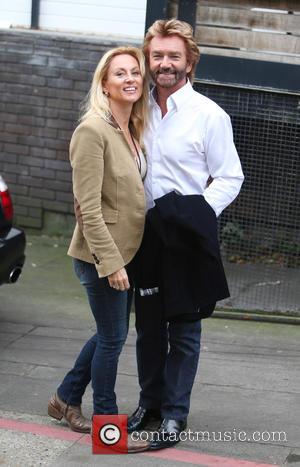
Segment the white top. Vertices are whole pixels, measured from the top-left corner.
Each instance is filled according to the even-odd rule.
[[[150,96],[150,123],[144,139],[147,157],[147,175],[145,181],[145,190],[148,209],[154,206],[154,200],[174,190],[184,195],[195,194],[202,194],[218,216],[234,199],[239,193],[244,178],[239,158],[233,140],[232,129],[229,116],[215,102],[193,90],[189,80],[184,86],[170,96],[167,101],[167,107],[168,111],[163,118],[159,107],[152,92]],[[207,184],[211,176],[212,180],[210,184]]]
[[[138,152],[139,156],[135,156],[135,160],[139,171],[141,176],[142,180],[144,180],[147,172],[147,162],[144,154],[142,150]]]

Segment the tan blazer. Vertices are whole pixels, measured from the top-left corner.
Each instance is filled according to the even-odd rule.
[[[81,122],[74,132],[70,144],[70,159],[73,172],[73,187],[76,221],[76,225],[68,252],[70,256],[95,264],[99,277],[104,277],[118,270],[130,262],[140,246],[144,227],[145,213],[145,198],[142,180],[130,148],[122,132],[99,116],[92,116]]]

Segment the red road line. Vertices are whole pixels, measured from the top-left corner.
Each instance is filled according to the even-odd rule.
[[[168,449],[155,452],[146,452],[142,454],[145,456],[156,457],[162,459],[170,460],[197,465],[204,465],[207,467],[279,467],[274,464],[269,464],[261,463],[254,461],[249,461],[241,459],[224,457],[211,455],[199,452],[177,449],[172,448],[168,448]]]
[[[83,436],[83,434],[74,432],[67,429],[66,430],[59,428],[53,428],[49,426],[33,423],[29,423],[13,419],[0,418],[0,428],[10,430],[31,433],[37,435],[69,441],[79,441]]]
[[[199,452],[172,448],[167,448],[169,449],[142,453],[141,455],[191,464],[198,465],[204,465],[207,467],[278,467],[278,465],[262,463],[254,461],[249,461],[241,459],[217,456],[207,454]],[[13,419],[0,418],[0,429],[4,429],[22,432],[24,432],[56,439],[74,442],[86,445],[91,445],[91,439],[90,435],[84,435],[80,433],[76,433],[68,429],[56,428],[41,424],[25,422]]]

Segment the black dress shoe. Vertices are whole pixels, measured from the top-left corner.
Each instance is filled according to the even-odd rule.
[[[171,447],[176,444],[180,441],[180,435],[186,428],[187,424],[186,420],[181,421],[170,419],[163,419],[163,420],[157,432],[153,432],[153,438],[150,443],[149,450],[157,450],[166,448]]]
[[[147,426],[147,424],[153,421],[161,421],[161,416],[160,411],[151,409],[146,409],[140,406],[136,409],[136,410],[128,419],[127,429],[128,433],[129,433],[143,429]]]

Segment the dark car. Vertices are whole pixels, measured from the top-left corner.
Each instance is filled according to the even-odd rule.
[[[12,226],[13,216],[13,207],[11,198],[6,183],[0,174],[0,285],[4,283],[15,283],[21,274],[25,259],[25,232]]]

